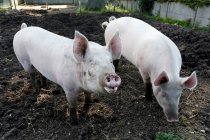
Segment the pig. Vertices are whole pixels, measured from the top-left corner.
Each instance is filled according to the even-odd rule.
[[[21,28],[14,36],[13,45],[14,51],[17,58],[20,63],[26,72],[30,73],[31,82],[36,92],[36,86],[34,72],[34,68],[44,76],[48,79],[61,86],[65,93],[69,105],[70,111],[70,121],[72,125],[78,124],[78,121],[76,113],[77,99],[79,93],[84,92],[86,96],[86,103],[88,104],[90,93],[100,94],[101,93],[112,93],[116,92],[121,83],[121,78],[115,73],[115,69],[113,63],[113,59],[118,58],[121,54],[121,41],[118,33],[117,32],[106,46],[102,46],[94,42],[89,41],[85,36],[78,31],[75,30],[74,39],[70,39],[53,33],[39,27],[34,26],[29,27],[24,23],[22,23]]]
[[[122,56],[123,56],[138,68],[139,71],[145,85],[145,89],[146,93],[145,96],[147,99],[151,99],[153,94],[159,104],[162,108],[168,122],[178,122],[178,107],[181,94],[183,89],[187,88],[192,90],[196,87],[197,83],[197,78],[195,70],[189,77],[180,78],[180,73],[182,62],[181,54],[175,43],[162,33],[147,23],[138,19],[131,17],[126,17],[116,18],[112,16],[109,18],[109,22],[106,21],[102,23],[102,27],[106,28],[104,34],[106,43],[108,43],[117,31],[120,35],[122,46]]]

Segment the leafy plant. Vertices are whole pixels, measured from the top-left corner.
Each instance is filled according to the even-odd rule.
[[[0,8],[0,13],[4,13],[8,10],[7,9],[3,8]]]
[[[90,9],[85,6],[78,7],[76,11],[78,12],[76,13],[96,13],[111,12],[117,12],[126,13],[131,12],[130,10],[126,9],[121,6],[115,6],[111,3],[107,3],[105,6],[99,9]]]
[[[153,8],[154,2],[154,0],[138,0],[139,6],[139,7],[143,13],[146,13],[150,14]]]
[[[130,11],[126,9],[121,6],[114,6],[112,3],[108,2],[105,6],[105,11],[110,12],[124,12],[122,13],[130,12]]]
[[[157,132],[155,136],[155,140],[185,140],[179,136],[179,135],[172,132],[167,132],[169,133],[163,132]]]

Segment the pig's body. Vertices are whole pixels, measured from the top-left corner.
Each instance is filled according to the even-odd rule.
[[[82,63],[78,63],[74,56],[73,51],[73,42],[74,40],[63,37],[45,30],[38,27],[29,27],[17,33],[14,39],[14,50],[16,54],[18,59],[21,63],[26,71],[30,72],[31,64],[43,75],[48,79],[58,84],[64,88],[64,90],[70,90],[73,88],[83,88],[88,91],[84,82],[84,78],[82,67]],[[90,46],[94,49],[96,49],[101,46],[93,42],[89,42]],[[94,44],[95,45],[91,45],[91,43]],[[92,90],[88,92],[93,92]],[[21,42],[18,41],[21,40]]]
[[[21,29],[15,36],[13,42],[14,51],[19,61],[27,72],[32,73],[34,67],[44,76],[48,79],[58,84],[63,88],[65,92],[70,106],[71,120],[73,124],[77,123],[76,114],[75,108],[76,108],[77,97],[79,92],[83,91],[87,93],[101,93],[106,91],[109,92],[115,92],[121,81],[119,76],[115,74],[115,71],[112,62],[112,58],[120,55],[121,46],[115,46],[111,43],[106,47],[100,45],[96,43],[88,41],[85,36],[84,36],[78,32],[75,32],[75,39],[70,39],[60,36],[38,27],[28,27],[24,24],[22,24]],[[118,33],[113,39],[115,41],[119,41]],[[115,51],[115,48],[118,48],[118,52]]]
[[[148,24],[144,22],[134,18],[128,17],[123,17],[110,22],[107,27],[105,31],[105,39],[107,43],[117,30],[120,34],[122,45],[123,43],[122,51],[122,55],[132,63],[139,68],[145,80],[149,78],[154,79],[158,76],[156,75],[159,74],[164,70],[173,75],[167,75],[177,79],[179,78],[179,74],[181,67],[181,56],[179,51],[175,44],[167,37],[154,28]]]
[[[195,87],[197,83],[196,74],[194,73],[188,78],[180,78],[180,71],[182,63],[181,55],[177,47],[170,39],[150,25],[140,20],[130,17],[124,17],[116,19],[112,17],[109,23],[105,21],[101,26],[107,26],[105,32],[105,39],[107,43],[115,32],[119,32],[121,38],[122,44],[122,55],[132,63],[139,69],[141,75],[146,86],[146,96],[150,97],[149,93],[150,87],[150,83],[152,84],[153,92],[157,100],[167,116],[167,120],[171,122],[178,120],[178,108],[179,100],[183,88],[186,87],[191,89]],[[185,82],[190,84],[190,86],[186,85]]]

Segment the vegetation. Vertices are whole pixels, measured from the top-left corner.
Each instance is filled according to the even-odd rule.
[[[100,8],[104,7],[105,3],[105,0],[88,0],[87,7],[89,9],[93,10],[98,9],[102,9]]]
[[[157,2],[179,2],[189,6],[189,7],[194,8],[199,7],[206,6],[210,5],[210,1],[208,0],[157,0]]]
[[[111,12],[117,12],[126,13],[131,12],[130,10],[126,9],[121,6],[114,6],[112,3],[108,2],[103,8],[99,9],[90,9],[87,7],[83,6],[77,9],[77,12],[80,13],[96,13]]]
[[[0,8],[0,13],[4,13],[8,10],[7,9],[3,8]]]
[[[157,132],[155,136],[155,140],[185,140],[182,138],[177,134],[173,132],[167,132],[169,133],[165,132]]]
[[[149,19],[157,20],[161,22],[166,23],[173,25],[181,26],[185,28],[193,29],[199,31],[207,32],[209,31],[208,27],[199,27],[199,24],[197,23],[193,25],[191,24],[190,20],[179,20],[167,18],[162,18],[158,16],[151,16],[147,14],[144,14],[145,17]]]
[[[112,3],[108,3],[105,5],[105,9],[104,10],[108,12],[121,12],[125,13],[130,12],[129,10],[124,8],[121,6],[114,6]]]
[[[139,9],[141,9],[143,13],[146,13],[150,14],[153,8],[154,2],[154,0],[138,0],[139,5]]]
[[[159,21],[164,23],[168,23],[172,25],[176,25],[188,28],[192,25],[190,25],[190,20],[179,20],[167,18],[162,18],[158,16],[157,16],[143,15],[146,17],[150,19],[158,20]]]

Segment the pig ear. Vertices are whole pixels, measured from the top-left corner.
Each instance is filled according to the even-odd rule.
[[[79,62],[82,62],[84,58],[86,51],[88,47],[88,41],[86,37],[79,32],[77,31],[75,31],[75,34],[73,46],[73,51],[74,55]]]
[[[193,89],[197,86],[197,78],[195,70],[190,76],[185,78],[181,78],[181,83],[184,88]]]
[[[169,80],[167,75],[165,71],[163,71],[156,79],[154,82],[155,87],[156,86],[161,86],[159,85],[164,84],[168,82]]]
[[[122,46],[121,41],[119,34],[119,32],[116,32],[115,34],[110,41],[108,45],[108,49],[112,54],[113,61],[114,60],[119,59],[119,58],[121,55]]]

